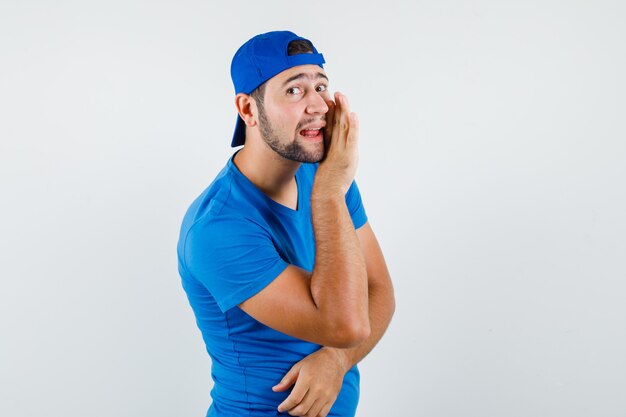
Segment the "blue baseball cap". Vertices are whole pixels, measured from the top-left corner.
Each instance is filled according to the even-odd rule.
[[[274,31],[255,36],[242,45],[234,55],[231,65],[231,76],[236,94],[242,93],[249,94],[266,81],[285,70],[300,65],[315,64],[323,68],[324,58],[322,54],[318,53],[312,42],[289,31]],[[246,125],[238,114],[231,146],[234,147],[243,145],[245,141],[245,131]],[[293,55],[288,55],[288,44],[295,40],[304,40],[311,45],[313,53],[305,53]]]

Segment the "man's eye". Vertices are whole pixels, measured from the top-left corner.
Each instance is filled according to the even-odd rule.
[[[325,85],[319,85],[316,89],[317,92],[322,92],[327,91],[327,86]]]
[[[299,94],[301,93],[301,89],[298,87],[292,87],[287,90],[287,94],[292,95]]]

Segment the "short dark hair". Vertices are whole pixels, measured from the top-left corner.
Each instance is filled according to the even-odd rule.
[[[299,39],[291,41],[288,45],[288,49],[287,53],[289,56],[307,53],[314,53],[312,44],[307,40]],[[262,107],[264,103],[265,86],[266,82],[264,82],[251,92],[250,96],[256,101],[257,105]]]

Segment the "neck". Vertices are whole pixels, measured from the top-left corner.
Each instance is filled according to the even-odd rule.
[[[233,160],[238,169],[257,187],[270,197],[283,195],[293,183],[295,178],[295,174],[301,163],[284,158],[271,149],[263,142],[251,140],[247,137],[245,147],[237,152]]]

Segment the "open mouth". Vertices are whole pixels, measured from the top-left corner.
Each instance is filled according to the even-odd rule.
[[[323,136],[323,128],[313,128],[309,129],[304,129],[299,132],[301,136],[302,136],[308,139],[313,140],[321,139]]]

